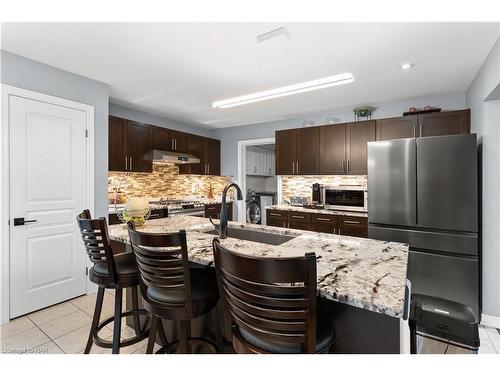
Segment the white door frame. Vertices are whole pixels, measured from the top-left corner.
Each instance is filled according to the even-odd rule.
[[[275,138],[273,137],[271,138],[264,138],[238,141],[238,180],[237,182],[240,187],[242,191],[243,199],[242,201],[236,201],[238,209],[238,222],[246,222],[246,209],[245,205],[247,189],[246,188],[246,147],[248,146],[275,143]]]
[[[0,149],[1,182],[0,187],[0,236],[0,243],[1,247],[0,254],[0,324],[8,323],[10,316],[10,240],[9,225],[8,221],[10,216],[9,167],[10,169],[9,150],[9,96],[16,96],[43,102],[50,104],[62,106],[82,111],[86,113],[86,128],[88,132],[86,146],[87,159],[86,164],[86,206],[94,213],[94,107],[89,105],[8,85],[2,83],[2,96],[1,117],[2,121],[0,131],[1,136]],[[87,279],[87,292],[90,286]]]

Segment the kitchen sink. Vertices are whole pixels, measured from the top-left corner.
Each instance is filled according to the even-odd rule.
[[[277,234],[245,229],[237,228],[227,228],[227,237],[237,239],[254,242],[272,245],[280,245],[296,237],[293,236]],[[218,231],[212,230],[204,233],[218,235]]]

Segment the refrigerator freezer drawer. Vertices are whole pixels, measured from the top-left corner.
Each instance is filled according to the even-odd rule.
[[[392,241],[406,243],[412,248],[429,250],[430,252],[435,251],[475,256],[478,256],[478,237],[477,233],[463,234],[436,232],[393,228],[369,225],[368,230],[368,238],[386,241]]]
[[[412,293],[428,295],[443,298],[465,304],[471,307],[475,314],[479,320],[479,270],[478,259],[473,257],[467,258],[443,255],[438,255],[414,251],[410,251],[409,257],[407,278],[412,282]]]

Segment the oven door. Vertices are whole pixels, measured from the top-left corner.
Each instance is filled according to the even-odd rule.
[[[337,210],[355,211],[359,211],[366,212],[367,208],[367,195],[365,190],[357,189],[345,189],[325,188],[323,195],[323,201],[326,209]]]

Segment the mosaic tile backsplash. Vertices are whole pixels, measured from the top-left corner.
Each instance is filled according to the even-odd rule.
[[[339,184],[348,185],[360,185],[366,188],[367,186],[367,175],[351,176],[333,175],[331,176],[282,176],[282,198],[288,201],[291,196],[299,196],[306,197],[310,199],[312,194],[311,189],[313,183],[318,183],[326,185],[341,185]]]
[[[163,164],[153,163],[153,173],[130,173],[121,188],[127,197],[170,197],[179,198],[188,196],[207,197],[210,185],[212,186],[213,196],[215,198],[221,195],[226,184],[231,181],[229,177],[220,176],[180,175],[178,166],[174,164]],[[124,173],[116,172],[108,172],[108,191],[112,191],[113,187],[118,185]]]

